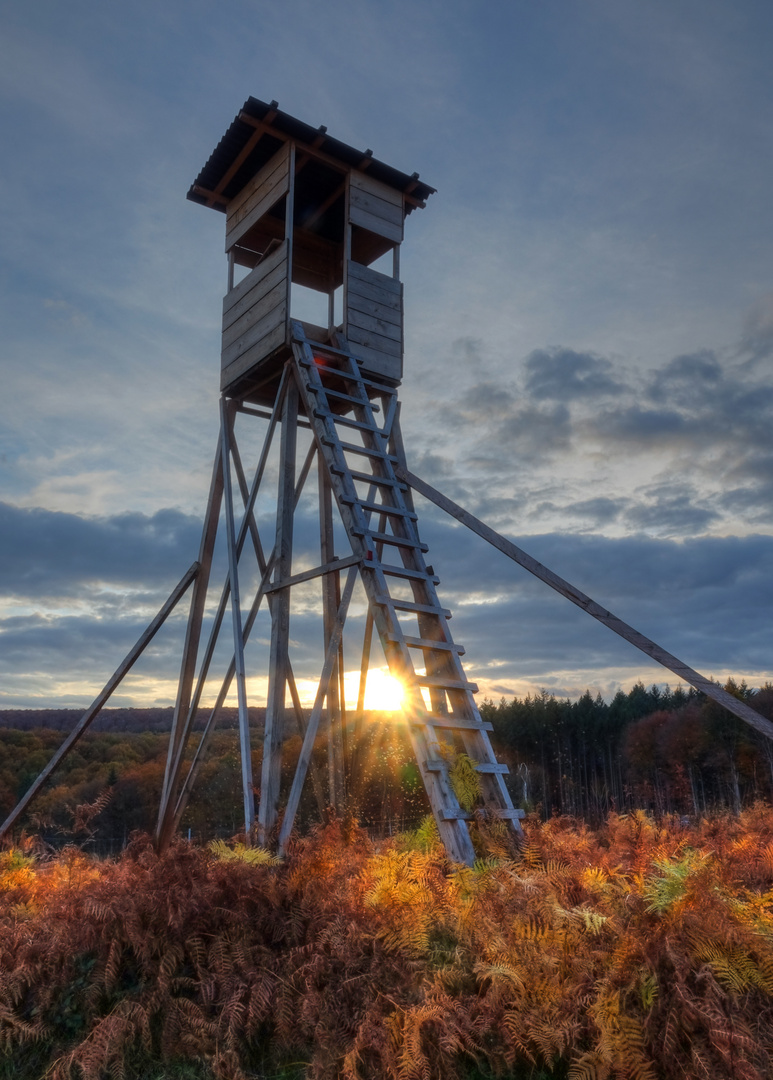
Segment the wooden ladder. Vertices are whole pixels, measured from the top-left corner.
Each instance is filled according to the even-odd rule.
[[[300,323],[292,322],[293,357],[301,401],[314,433],[353,552],[360,560],[361,577],[390,672],[404,687],[403,710],[416,760],[443,843],[451,859],[470,864],[475,858],[467,824],[473,815],[461,807],[450,780],[456,744],[476,764],[485,811],[489,816],[505,819],[518,835],[523,811],[514,808],[504,780],[508,767],[496,761],[488,734],[493,727],[482,720],[473,697],[478,687],[467,680],[460,659],[465,650],[453,642],[448,623],[452,614],[441,606],[436,590],[438,579],[423,558],[428,548],[420,541],[410,488],[398,478],[396,469],[407,468],[399,428],[397,390],[363,374],[343,335],[336,335],[334,346],[309,341]]]

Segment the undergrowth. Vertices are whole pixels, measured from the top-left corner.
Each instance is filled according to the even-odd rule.
[[[121,1080],[238,1080],[244,1078],[342,1080],[662,1080],[677,1076],[765,1080],[773,1046],[773,809],[759,804],[743,814],[683,826],[677,820],[658,823],[642,812],[611,817],[598,832],[566,818],[525,822],[525,842],[517,849],[497,826],[474,824],[478,860],[472,869],[449,863],[429,821],[413,832],[376,845],[352,825],[334,821],[292,844],[283,862],[236,846],[199,849],[181,841],[159,858],[147,838],[137,837],[118,861],[98,863],[72,847],[54,858],[28,847],[0,852],[0,1080]]]

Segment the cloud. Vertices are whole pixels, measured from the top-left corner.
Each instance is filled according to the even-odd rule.
[[[747,314],[744,324],[741,345],[742,350],[750,355],[751,361],[758,361],[769,357],[773,351],[773,291],[759,299]]]
[[[0,591],[7,596],[35,598],[45,596],[77,596],[83,588],[108,583],[115,587],[130,586],[144,590],[176,581],[197,556],[202,522],[173,509],[161,510],[154,514],[128,513],[102,518],[92,518],[37,508],[27,509],[0,502]]]
[[[586,399],[621,394],[625,386],[611,376],[612,366],[610,361],[589,353],[579,353],[567,348],[536,349],[523,361],[526,373],[525,390],[535,400],[571,401],[581,398]]]

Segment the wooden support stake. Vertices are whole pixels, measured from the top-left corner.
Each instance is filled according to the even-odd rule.
[[[306,731],[283,819],[279,837],[279,852],[284,852],[292,831],[307,771],[311,759],[324,701],[330,689],[332,672],[337,659],[338,647],[343,630],[349,605],[357,576],[357,567],[351,567],[348,573],[341,601],[328,643],[323,667],[312,711]]]
[[[155,617],[111,677],[103,689],[80,719],[73,730],[51,759],[7,818],[0,828],[0,839],[8,831],[99,713],[107,701],[151,641],[196,577],[200,568],[196,561],[185,574]]]
[[[160,804],[156,838],[159,848],[165,846],[169,838],[168,829],[171,824],[171,816],[168,811],[173,799],[176,778],[173,771],[184,734],[185,722],[189,709],[204,610],[222,498],[221,443],[218,439],[198,559],[199,568],[193,590],[180,671],[177,697],[173,716]]]
[[[231,474],[230,431],[231,419],[224,397],[221,401],[221,417],[222,459],[230,592],[234,643],[234,659],[237,690],[245,829],[245,842],[249,845],[252,839],[255,819],[249,719],[246,692],[246,678],[244,658],[244,648],[236,542]],[[252,520],[251,510],[245,516],[245,520]]]
[[[664,649],[601,606],[572,585],[548,569],[521,549],[405,468],[398,468],[395,472],[413,488],[552,588],[654,660],[709,697],[768,738],[773,740],[773,724],[744,703]]]
[[[272,606],[272,630],[269,667],[269,675],[261,781],[261,794],[259,812],[259,829],[260,843],[265,845],[277,821],[281,771],[281,756],[287,675],[290,611],[290,589],[285,589],[276,593]],[[283,407],[277,507],[276,553],[275,572],[277,580],[290,577],[292,566],[293,520],[295,486],[297,417],[298,413],[298,388],[294,378],[289,379]]]

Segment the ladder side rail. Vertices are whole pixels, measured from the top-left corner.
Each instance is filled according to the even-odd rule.
[[[351,480],[335,426],[335,419],[329,410],[315,410],[313,396],[306,387],[321,381],[308,344],[295,338],[294,349],[301,395],[315,431],[319,447],[327,463],[342,519],[354,551],[363,554],[361,575],[390,670],[402,680],[408,691],[407,712],[418,718],[426,711],[420,689],[416,683],[411,657],[402,639],[402,630],[393,607],[378,600],[389,595],[385,577],[372,546],[367,545],[368,526]],[[425,762],[439,754],[440,745],[433,728],[409,723],[408,730],[417,765],[424,781],[443,842],[452,858],[469,864],[475,857],[467,828],[457,815],[462,811],[446,776],[428,771]],[[341,497],[346,494],[355,495],[354,502]],[[371,434],[375,444],[378,437],[374,430]]]

